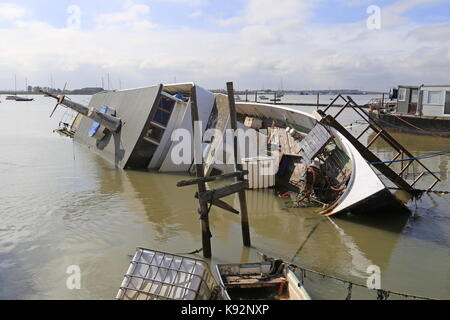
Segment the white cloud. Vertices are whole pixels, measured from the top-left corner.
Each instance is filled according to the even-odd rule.
[[[242,14],[229,18],[223,18],[215,19],[216,22],[224,26],[239,25],[237,24],[246,25],[265,25],[282,21],[295,19],[297,21],[305,21],[311,14],[311,9],[316,6],[319,1],[295,0],[280,0],[276,1],[268,0],[246,0],[246,4]]]
[[[448,0],[398,0],[392,4],[382,8],[382,16],[383,26],[386,27],[398,26],[406,24],[412,22],[407,18],[405,17],[405,13],[415,8],[420,7],[432,6],[437,4],[442,3],[448,2]]]
[[[194,18],[198,18],[204,16],[204,14],[202,10],[197,10],[189,14],[189,17]]]
[[[245,41],[257,44],[273,45],[288,42],[291,37],[301,31],[301,27],[305,25],[313,13],[313,9],[323,0],[312,1],[302,0],[280,0],[276,1],[268,0],[246,0],[246,4],[242,14],[227,18],[217,18],[212,20],[222,27],[236,26],[240,27],[240,35]]]
[[[208,0],[158,0],[161,1],[176,3],[183,5],[196,6],[202,6],[208,3],[210,1]],[[154,1],[156,0],[152,0]]]
[[[16,21],[14,27],[0,29],[0,68],[3,74],[16,72],[31,79],[47,79],[51,71],[55,78],[64,78],[61,87],[67,79],[71,87],[93,85],[108,71],[115,80],[120,76],[125,87],[139,86],[172,81],[176,75],[178,81],[196,81],[205,87],[216,88],[223,87],[226,81],[233,80],[238,88],[252,88],[261,87],[264,81],[265,87],[278,87],[282,78],[286,88],[350,88],[383,89],[402,83],[430,83],[447,82],[450,69],[450,24],[425,27],[410,22],[372,31],[367,29],[365,21],[349,24],[325,25],[314,25],[307,22],[313,11],[310,2],[285,0],[277,3],[284,8],[265,7],[274,14],[259,14],[263,9],[258,7],[255,0],[249,0],[247,9],[233,20],[234,26],[233,31],[222,31],[181,27],[160,28],[148,20],[149,7],[130,3],[120,12],[101,15],[97,27],[92,30],[76,30],[60,29],[39,21]],[[1,84],[11,83],[10,78]],[[21,42],[15,39],[28,39]]]
[[[25,17],[27,15],[27,11],[25,8],[18,6],[14,4],[6,3],[0,3],[0,20],[17,20],[17,19]]]
[[[450,24],[442,24],[438,25],[423,27],[419,28],[413,32],[408,35],[414,37],[422,41],[436,41],[445,43],[446,42],[448,43],[450,35]]]
[[[96,20],[98,28],[109,29],[124,28],[128,29],[141,30],[146,30],[155,26],[145,17],[150,13],[150,7],[146,5],[138,5],[130,4],[121,12],[110,13],[104,14],[99,15]]]

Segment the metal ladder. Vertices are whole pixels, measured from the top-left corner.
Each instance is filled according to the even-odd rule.
[[[346,98],[341,95],[337,95],[335,99],[323,110],[316,111],[322,118],[320,122],[323,125],[333,127],[352,143],[353,146],[360,152],[362,156],[382,173],[388,179],[401,189],[406,191],[412,195],[418,195],[423,192],[414,188],[414,187],[420,179],[424,176],[426,171],[436,179],[432,185],[427,190],[429,193],[441,180],[423,164],[420,160],[416,159],[411,160],[405,165],[402,164],[401,171],[398,173],[391,168],[392,162],[388,164],[385,163],[369,149],[380,137],[398,153],[392,161],[396,161],[400,157],[410,159],[415,157],[409,151],[387,132],[376,120],[372,118],[349,96]],[[363,121],[367,123],[367,126],[359,136],[355,137],[336,120],[346,108],[351,108]],[[403,175],[410,166],[416,162],[425,170],[410,184],[403,179]],[[334,117],[326,113],[340,99],[344,100],[345,104],[338,113]],[[375,133],[375,137],[365,146],[360,140],[370,129]]]

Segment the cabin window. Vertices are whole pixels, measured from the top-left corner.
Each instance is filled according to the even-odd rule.
[[[442,103],[441,99],[442,95],[440,91],[430,91],[428,92],[428,96],[427,103],[430,104],[437,105],[441,105]]]
[[[400,88],[398,92],[398,100],[401,101],[406,101],[406,88]]]

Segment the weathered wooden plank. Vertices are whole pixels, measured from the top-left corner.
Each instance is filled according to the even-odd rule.
[[[225,278],[227,288],[255,288],[279,286],[281,283],[286,282],[286,278],[282,277],[276,277],[268,279],[263,279],[260,274],[256,276],[247,276],[244,278],[237,276],[229,276]]]
[[[247,181],[241,181],[228,186],[227,186],[217,189],[208,190],[203,192],[199,192],[199,199],[203,201],[210,202],[214,200],[220,199],[233,194],[236,193],[245,191],[249,186]]]
[[[239,192],[239,197],[241,212],[241,224],[242,230],[243,242],[246,247],[251,247],[251,242],[249,226],[249,220],[248,215],[246,198],[245,189]],[[232,129],[236,132],[237,128],[237,116],[235,102],[235,97],[233,83],[228,81],[227,86],[227,90],[229,102],[230,114],[230,120]],[[238,159],[238,139],[235,134],[234,141],[234,145],[235,165],[237,171],[243,171],[243,167],[241,163],[240,159]],[[248,186],[248,181],[245,181],[246,189]],[[239,179],[243,182],[244,178]]]
[[[231,178],[236,178],[234,177],[240,178],[244,176],[249,174],[249,172],[247,171],[241,171],[237,172],[226,174],[216,176],[208,177],[201,178],[183,181],[180,181],[177,185],[177,187],[182,187],[194,185],[198,184],[200,182],[211,182],[223,180]]]
[[[212,258],[211,243],[211,235],[209,223],[208,210],[208,202],[202,199],[199,199],[200,207],[200,211],[202,226],[202,234],[203,254],[205,258]],[[194,85],[191,90],[191,112],[192,118],[193,132],[196,132],[195,124],[199,121],[199,117],[197,101],[196,88]],[[196,164],[196,173],[198,179],[204,178],[204,166],[203,161],[199,164]],[[200,194],[206,191],[206,183],[203,181],[199,181],[198,186],[199,194]],[[196,142],[194,138],[194,145]]]
[[[217,199],[212,202],[212,205],[224,210],[232,213],[238,215],[240,212],[234,209],[232,206],[225,202]],[[197,192],[195,196],[198,200],[199,198],[199,196]],[[208,203],[211,204],[211,202]]]

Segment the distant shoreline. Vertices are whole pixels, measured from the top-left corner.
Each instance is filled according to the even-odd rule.
[[[348,93],[346,92],[338,93],[332,92],[334,93],[319,93],[320,96],[324,96],[331,95],[331,96],[340,94],[345,95],[380,95],[383,94],[378,92],[374,92],[362,93],[364,92],[356,93]],[[32,96],[41,95],[45,94],[38,92],[26,92],[22,91],[18,92],[8,91],[0,91],[0,95],[34,95]],[[286,95],[317,95],[317,93],[306,93],[303,91],[284,91],[283,93]],[[249,92],[241,91],[236,91],[236,95],[244,95],[248,94],[248,96],[255,95],[256,91],[247,91]],[[66,95],[93,95],[94,93],[87,92],[75,93],[67,92]],[[266,94],[267,95],[274,94],[274,92],[258,91],[258,95]],[[222,91],[217,90],[212,91],[220,93]],[[62,92],[54,94],[58,95],[63,93]]]
[[[44,95],[43,93],[25,92],[0,92],[0,96],[3,95],[19,95],[21,96],[26,95],[35,96]],[[92,93],[68,93],[65,95],[92,95]]]

